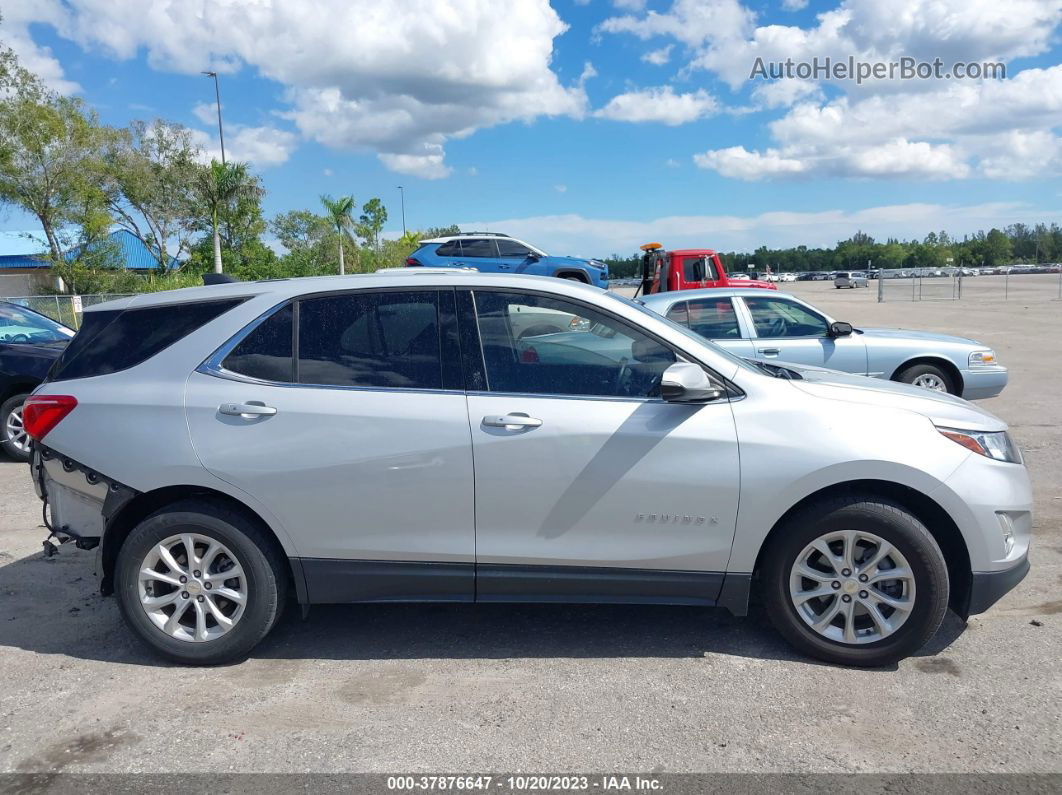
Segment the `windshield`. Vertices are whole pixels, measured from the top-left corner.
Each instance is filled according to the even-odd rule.
[[[0,343],[10,344],[43,343],[69,340],[75,334],[72,330],[38,313],[20,306],[6,304],[0,306]]]
[[[612,292],[605,293],[612,298],[619,301],[656,320],[664,323],[699,345],[710,348],[713,352],[741,369],[762,375],[764,371],[742,358],[735,355],[723,348],[697,334],[691,330],[647,308],[642,302],[630,299]]]

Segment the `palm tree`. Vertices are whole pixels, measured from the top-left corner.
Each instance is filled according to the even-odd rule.
[[[344,246],[344,235],[353,225],[352,213],[357,204],[352,196],[343,196],[334,199],[328,195],[322,195],[320,199],[327,212],[328,219],[337,231],[339,239],[339,275],[345,275]]]
[[[221,163],[212,159],[210,164],[201,167],[196,176],[195,188],[198,200],[209,210],[213,235],[214,272],[219,273],[223,271],[219,225],[219,214],[223,209],[242,199],[258,199],[263,192],[257,177],[250,173],[246,163]]]

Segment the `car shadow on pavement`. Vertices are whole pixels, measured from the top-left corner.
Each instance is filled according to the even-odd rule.
[[[304,620],[298,605],[292,601],[278,625],[251,655],[255,659],[328,659],[332,660],[562,658],[690,658],[714,654],[821,665],[796,653],[775,633],[762,609],[754,606],[749,617],[737,619],[721,608],[625,605],[383,604],[313,606]],[[138,642],[123,623],[115,599],[98,595],[90,554],[64,547],[57,556],[46,560],[40,553],[15,560],[0,549],[0,647],[14,647],[42,654],[58,654],[88,660],[159,666],[167,665]],[[965,624],[950,612],[941,628],[918,656],[934,656],[948,647],[965,630]]]

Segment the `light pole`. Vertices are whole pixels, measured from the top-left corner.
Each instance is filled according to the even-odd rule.
[[[203,71],[202,74],[213,78],[215,85],[216,100],[218,119],[219,135],[221,150],[221,159],[223,166],[226,162],[222,122],[220,95],[218,79],[218,74],[214,71]]]
[[[401,202],[401,211],[403,232],[403,236],[407,235],[406,234],[406,224],[404,202],[404,186],[397,186],[397,188],[400,192]]]

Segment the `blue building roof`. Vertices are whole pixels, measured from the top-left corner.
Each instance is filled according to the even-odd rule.
[[[0,232],[0,270],[25,268],[46,269],[51,266],[46,257],[47,245],[43,235],[36,233],[14,232]],[[119,258],[125,268],[135,270],[149,270],[157,267],[157,261],[149,249],[134,235],[125,229],[119,229],[110,233],[109,238],[117,244]],[[80,249],[75,247],[65,255],[68,260],[78,256]],[[171,256],[167,268],[171,270],[176,269],[180,263]]]

